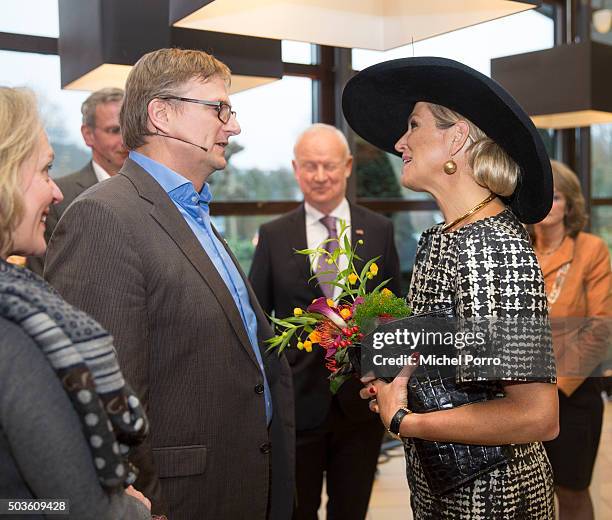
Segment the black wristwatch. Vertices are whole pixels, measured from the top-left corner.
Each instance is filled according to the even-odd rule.
[[[388,430],[391,433],[399,437],[400,427],[401,423],[405,416],[413,412],[406,408],[400,408],[394,415],[391,420]]]

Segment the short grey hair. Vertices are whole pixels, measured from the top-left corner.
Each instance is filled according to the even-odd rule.
[[[334,126],[322,123],[315,123],[310,126],[300,133],[295,143],[293,151],[294,151],[294,156],[295,158],[297,148],[303,138],[313,133],[324,131],[330,132],[338,137],[344,148],[347,156],[351,155],[349,145],[346,136],[338,129]]]
[[[124,97],[124,92],[121,88],[107,87],[93,92],[83,103],[81,107],[82,117],[82,123],[87,126],[94,128],[95,126],[95,119],[96,109],[98,105],[113,102],[121,102]]]

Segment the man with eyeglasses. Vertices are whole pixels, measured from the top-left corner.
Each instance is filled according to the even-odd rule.
[[[295,143],[293,169],[305,201],[297,209],[261,227],[249,277],[264,311],[279,317],[292,315],[295,307],[304,309],[317,297],[337,298],[341,289],[322,283],[330,278],[322,271],[330,271],[332,266],[316,260],[315,279],[311,279],[310,258],[294,254],[296,250],[322,247],[326,240],[336,238],[340,232],[341,220],[350,226],[348,236],[352,245],[361,240],[364,244],[357,246],[357,255],[364,260],[356,263],[358,274],[367,260],[378,256],[379,275],[367,285],[370,291],[383,280],[391,279],[387,287],[397,295],[399,290],[399,262],[394,240],[392,222],[386,218],[346,200],[347,181],[351,173],[353,160],[345,136],[333,126],[317,123],[304,131]],[[326,477],[327,520],[363,520],[366,515],[384,427],[359,396],[361,386],[357,378],[345,382],[336,395],[331,395],[323,349],[313,344],[313,352],[306,353],[290,348],[285,351],[292,369],[296,407],[296,465],[297,507],[292,518],[299,520],[316,520],[320,502],[324,472]],[[340,259],[340,269],[346,269],[346,259]]]
[[[124,145],[119,124],[119,115],[124,95],[123,90],[118,88],[104,88],[92,93],[81,105],[82,119],[81,132],[86,145],[92,150],[92,159],[80,170],[55,180],[64,197],[63,201],[50,207],[46,220],[45,238],[48,242],[55,227],[64,210],[70,205],[75,198],[88,188],[118,173],[124,163],[128,153]],[[44,266],[44,257],[30,257],[26,265],[36,273],[42,275]]]
[[[151,434],[134,459],[141,472],[134,486],[151,500],[153,514],[166,514],[171,520],[220,519],[285,520],[290,517],[294,498],[294,426],[290,368],[284,356],[266,352],[264,341],[273,333],[249,283],[229,248],[212,224],[209,211],[211,195],[207,181],[212,172],[226,168],[225,147],[241,130],[229,100],[230,71],[224,64],[202,51],[161,48],[142,57],[130,71],[120,117],[122,133],[130,155],[118,175],[91,188],[71,205],[59,223],[48,247],[46,276],[67,300],[90,313],[112,333],[123,372],[141,399],[150,418]]]

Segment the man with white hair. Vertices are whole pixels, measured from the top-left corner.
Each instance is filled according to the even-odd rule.
[[[305,201],[297,209],[261,227],[250,274],[250,280],[263,309],[280,317],[292,314],[295,307],[305,308],[317,297],[333,298],[339,296],[340,289],[311,279],[309,258],[295,254],[295,250],[318,247],[329,238],[335,238],[340,231],[340,219],[350,225],[349,238],[353,244],[362,239],[364,244],[357,247],[357,254],[366,261],[379,255],[380,276],[370,282],[369,291],[383,280],[391,278],[388,288],[397,294],[399,287],[399,261],[394,242],[392,224],[387,218],[348,202],[345,195],[353,161],[345,136],[332,125],[315,124],[305,130],[295,143],[293,169]],[[357,379],[346,381],[336,395],[331,395],[323,349],[315,344],[312,354],[290,349],[285,350],[293,372],[296,412],[296,465],[297,507],[293,518],[315,520],[320,503],[323,475],[325,471],[328,497],[327,519],[357,520],[365,518],[383,433],[382,424],[359,396],[360,383]],[[340,269],[347,267],[340,258]],[[363,262],[357,262],[358,273]]]

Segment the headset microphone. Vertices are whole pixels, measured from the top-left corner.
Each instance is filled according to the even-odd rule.
[[[163,134],[157,133],[153,135],[155,135],[161,137],[169,138],[177,140],[191,145],[201,149],[202,150],[208,153],[209,149],[202,146],[180,138]]]
[[[157,126],[153,125],[155,127],[156,131],[155,133],[149,135],[157,136],[162,137],[174,139],[191,145],[196,147],[206,152],[209,152],[208,148],[202,146],[186,140],[181,138],[172,136],[165,134],[160,133],[159,129]]]

